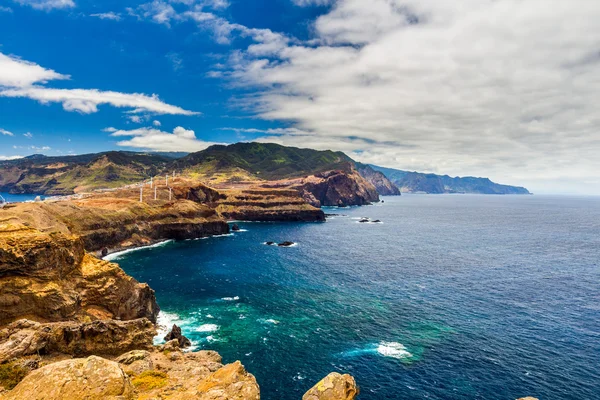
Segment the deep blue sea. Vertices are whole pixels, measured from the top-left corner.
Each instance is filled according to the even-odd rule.
[[[162,323],[178,323],[199,349],[216,349],[228,363],[238,359],[259,379],[263,400],[299,400],[304,392],[332,370],[353,374],[361,388],[360,400],[406,399],[495,399],[512,400],[527,395],[546,400],[600,400],[600,198],[531,196],[410,195],[384,198],[386,203],[365,207],[326,210],[339,215],[323,223],[240,223],[244,231],[228,236],[167,244],[115,257],[128,273],[155,288],[162,311]],[[295,241],[299,245],[289,248],[269,247],[264,241]],[[359,224],[360,216],[382,220],[381,224]]]

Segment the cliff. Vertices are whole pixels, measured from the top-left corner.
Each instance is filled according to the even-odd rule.
[[[159,310],[153,290],[145,284],[141,284],[125,274],[117,265],[100,260],[86,253],[83,242],[79,237],[59,232],[45,233],[22,225],[0,224],[0,327],[18,319],[26,318],[41,322],[74,321],[86,321],[104,319],[130,320],[144,318],[155,321]]]
[[[499,184],[493,182],[487,178],[465,177],[451,177],[447,175],[426,174],[417,172],[412,172],[370,165],[375,170],[381,172],[403,192],[410,193],[417,193],[417,192],[434,194],[449,193],[493,194],[531,194],[526,188]]]
[[[382,172],[374,170],[372,167],[366,164],[356,163],[357,170],[361,176],[375,187],[379,195],[386,196],[397,196],[401,195],[400,189],[385,176]]]

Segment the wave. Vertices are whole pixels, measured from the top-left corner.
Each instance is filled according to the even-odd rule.
[[[230,233],[226,234],[214,235],[212,236],[204,237],[193,239],[196,240],[206,240],[210,239],[215,238],[229,237],[234,235],[233,233]]]
[[[377,352],[382,355],[388,357],[399,359],[404,359],[412,357],[412,354],[407,350],[405,346],[400,343],[396,342],[381,342],[377,348]]]
[[[195,329],[196,332],[213,332],[219,330],[219,326],[215,324],[203,324]]]
[[[236,297],[226,297],[220,299],[223,301],[237,301],[241,298],[238,296],[234,296]]]
[[[264,324],[271,324],[276,325],[280,323],[280,321],[273,319],[258,319],[257,321]]]
[[[389,342],[383,341],[381,342],[367,345],[365,348],[348,351],[342,354],[347,357],[360,356],[366,354],[374,354],[386,357],[395,358],[395,359],[404,360],[412,358],[413,356],[407,349],[404,345],[398,342]]]
[[[141,250],[160,247],[164,246],[174,241],[174,240],[170,239],[172,240],[168,240],[160,242],[150,245],[137,247],[117,252],[108,255],[102,258],[104,259],[102,260],[111,261],[118,259],[124,255],[127,254]]]
[[[188,319],[182,319],[180,315],[173,313],[162,311],[160,311],[157,320],[157,333],[153,340],[155,345],[164,343],[164,338],[169,332],[173,325],[176,324],[181,327],[182,326],[189,325],[192,321]]]

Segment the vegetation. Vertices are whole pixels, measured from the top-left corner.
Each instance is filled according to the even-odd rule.
[[[255,178],[273,180],[305,176],[329,170],[340,169],[346,169],[354,162],[342,152],[324,151],[287,147],[270,143],[239,143],[228,146],[216,145],[200,152],[194,153],[177,160],[172,164],[174,168],[191,171],[205,176],[212,175],[226,171],[236,171],[239,176],[241,171],[245,171]]]
[[[3,387],[8,390],[12,390],[19,382],[21,382],[29,372],[29,369],[17,363],[10,363],[0,364],[0,387]]]
[[[164,372],[153,370],[143,371],[140,375],[132,379],[132,383],[138,390],[143,391],[149,391],[155,389],[161,388],[167,385],[168,381],[168,375]]]

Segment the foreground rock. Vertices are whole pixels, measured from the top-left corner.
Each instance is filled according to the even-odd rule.
[[[357,397],[359,390],[353,377],[347,374],[343,375],[336,373],[331,373],[312,388],[303,396],[302,400],[353,400]]]
[[[139,319],[130,321],[96,321],[82,324],[74,322],[44,323],[44,324],[26,320],[20,320],[0,330],[0,363],[11,359],[30,355],[59,353],[74,356],[84,356],[96,354],[107,355],[116,355],[128,350],[139,349],[150,349],[156,330],[155,326],[147,319]]]
[[[75,359],[58,362],[46,366],[32,372],[11,391],[0,395],[1,400],[53,400],[74,399],[97,400],[126,400],[134,398],[134,389],[128,377],[117,363],[98,357],[93,356],[86,359]]]
[[[25,318],[42,322],[106,320],[110,319],[127,320],[146,318],[155,323],[159,310],[154,292],[148,285],[140,283],[123,272],[118,265],[101,260],[85,252],[83,242],[76,236],[60,232],[46,233],[22,225],[0,224],[0,326]]]

